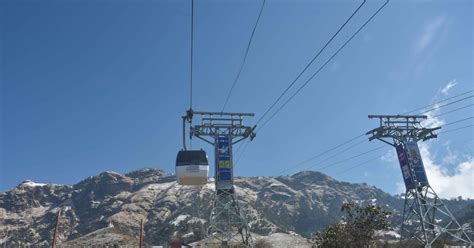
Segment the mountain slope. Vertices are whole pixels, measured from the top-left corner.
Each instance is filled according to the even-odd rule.
[[[59,243],[68,243],[86,242],[87,237],[97,237],[98,230],[110,230],[105,233],[114,238],[120,236],[128,243],[131,237],[137,237],[140,229],[140,220],[144,221],[146,243],[155,245],[164,244],[174,237],[178,237],[189,243],[201,239],[204,233],[206,221],[210,213],[210,206],[214,188],[213,181],[201,187],[183,186],[177,184],[174,176],[167,175],[161,170],[147,168],[123,175],[113,172],[106,172],[86,179],[74,185],[38,184],[27,180],[9,191],[0,194],[0,244],[7,242],[8,245],[33,244],[40,246],[49,245],[57,210],[61,210],[59,229]],[[236,191],[251,226],[251,231],[259,235],[268,235],[282,232],[299,234],[306,237],[331,223],[337,222],[341,216],[340,208],[343,202],[351,200],[363,203],[376,203],[394,212],[394,220],[400,219],[399,215],[403,201],[367,184],[354,184],[338,181],[319,172],[305,171],[292,176],[270,177],[239,177],[235,179]],[[456,209],[463,209],[470,201],[456,201]],[[118,235],[110,234],[111,229]]]

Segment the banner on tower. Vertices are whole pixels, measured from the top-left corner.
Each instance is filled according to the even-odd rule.
[[[230,150],[230,142],[229,137],[225,136],[223,137],[218,137],[217,141],[217,165],[218,173],[217,173],[219,182],[220,181],[227,181],[232,180],[232,166]]]
[[[401,169],[402,173],[402,174],[406,188],[406,189],[410,189],[414,186],[409,166],[407,157],[405,151],[405,150],[402,144],[400,144],[396,146],[396,148],[397,154]]]
[[[414,172],[414,176],[417,182],[422,185],[428,185],[428,182],[421,155],[418,147],[417,142],[407,142],[406,147],[407,145],[407,155],[409,161],[412,165],[412,167]]]

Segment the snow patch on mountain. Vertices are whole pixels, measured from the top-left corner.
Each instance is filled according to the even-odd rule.
[[[28,181],[11,190],[0,193],[0,246],[4,244],[8,247],[29,246],[49,246],[50,238],[57,212],[61,209],[59,243],[86,246],[108,241],[125,244],[131,240],[135,242],[140,230],[140,222],[144,222],[145,240],[148,244],[163,245],[173,237],[180,237],[189,243],[202,239],[215,191],[213,180],[202,186],[181,186],[176,183],[176,177],[165,174],[161,169],[146,168],[131,172],[124,175],[114,172],[104,172],[86,179],[74,185],[40,184]],[[319,172],[305,171],[292,176],[270,177],[235,177],[236,198],[251,227],[251,231],[257,236],[268,237],[277,241],[271,243],[278,247],[279,238],[287,240],[287,236],[296,237],[291,246],[299,241],[306,245],[306,240],[312,233],[340,220],[342,203],[349,201],[357,201],[363,204],[378,204],[393,212],[398,220],[403,209],[403,200],[400,196],[394,197],[374,187],[364,184],[355,184],[338,181]],[[460,212],[470,201],[456,201],[454,207]],[[9,230],[8,238],[4,238],[2,230]]]
[[[31,180],[26,180],[22,182],[19,186],[20,187],[42,187],[47,185],[48,184],[42,183],[38,183],[34,182]]]
[[[180,223],[188,218],[190,218],[190,215],[180,215],[177,217],[172,221],[170,223],[175,226],[178,226]]]

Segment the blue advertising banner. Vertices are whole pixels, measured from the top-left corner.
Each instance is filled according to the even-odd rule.
[[[402,174],[406,188],[406,189],[410,189],[414,186],[409,167],[408,162],[407,155],[406,157],[405,151],[402,144],[396,146],[396,150],[402,173]]]
[[[218,175],[219,180],[223,181],[224,180],[232,180],[232,166],[230,154],[230,148],[229,144],[230,142],[228,137],[218,137],[217,151]]]
[[[219,178],[221,181],[226,180],[231,180],[232,178],[230,169],[219,169]]]
[[[407,142],[407,149],[408,157],[409,161],[412,165],[413,170],[415,175],[416,181],[422,185],[428,185],[428,181],[424,167],[419,149],[417,143],[418,142]]]

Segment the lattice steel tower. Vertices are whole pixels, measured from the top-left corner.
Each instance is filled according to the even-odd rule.
[[[417,143],[420,140],[425,141],[437,137],[435,131],[441,127],[431,128],[425,128],[421,126],[420,122],[428,117],[424,116],[396,115],[368,115],[369,119],[376,118],[380,120],[380,126],[368,132],[369,140],[377,139],[394,147],[397,153],[406,189],[402,223],[400,231],[401,233],[401,244],[403,247],[403,241],[409,239],[415,239],[421,242],[427,248],[428,248],[438,239],[443,236],[443,239],[448,239],[457,244],[473,246],[473,244],[465,230],[467,226],[461,226],[435,192],[428,182],[423,163]]]
[[[189,110],[185,118],[190,124],[194,115],[201,115],[201,123],[196,125],[191,125],[190,138],[194,136],[214,146],[215,154],[215,193],[212,204],[212,208],[208,224],[207,236],[206,240],[211,243],[217,241],[220,246],[229,246],[240,245],[253,247],[253,242],[247,221],[237,200],[235,195],[233,175],[233,145],[247,138],[251,140],[255,138],[255,127],[245,126],[243,123],[243,117],[253,117],[254,113],[236,113],[214,112],[200,112]]]

